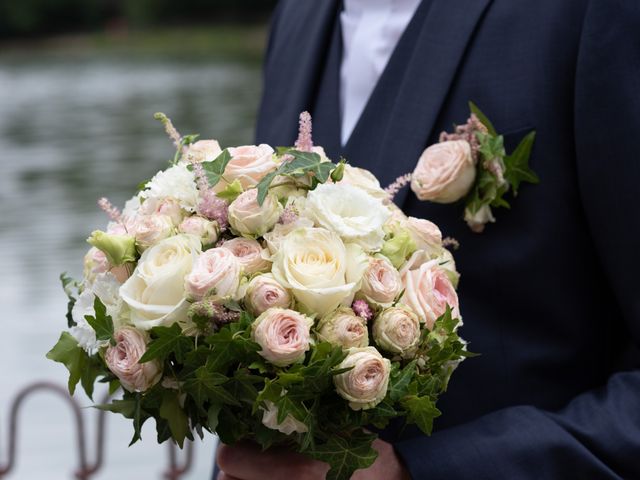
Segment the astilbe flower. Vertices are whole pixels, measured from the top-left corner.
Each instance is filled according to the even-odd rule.
[[[362,318],[366,321],[370,321],[373,317],[373,311],[369,305],[365,300],[360,299],[353,302],[351,307],[355,314]]]
[[[295,149],[301,151],[311,152],[313,147],[312,132],[312,120],[310,115],[307,111],[303,111],[299,117],[299,130],[298,137],[295,143]]]
[[[470,144],[473,158],[476,163],[478,159],[480,145],[476,135],[477,132],[488,133],[487,129],[478,118],[475,114],[471,114],[471,115],[465,124],[456,126],[454,133],[449,133],[445,131],[440,134],[439,141],[441,142],[448,141],[465,140]]]
[[[298,220],[298,213],[295,208],[291,206],[286,206],[279,218],[278,223],[286,225],[294,223]]]
[[[208,320],[210,328],[215,332],[219,330],[222,326],[240,319],[240,313],[228,309],[221,305],[214,303],[214,301],[206,298],[202,300],[194,303],[189,307],[188,315],[190,319],[194,319],[195,317],[204,318]]]
[[[98,205],[110,218],[112,220],[120,223],[122,220],[122,215],[119,209],[112,204],[106,197],[103,197],[98,200]]]
[[[201,215],[210,219],[216,221],[221,231],[228,227],[228,203],[224,200],[218,197],[214,191],[209,186],[204,169],[201,163],[193,163],[193,169],[200,194],[200,200],[197,206],[197,212]]]
[[[391,184],[384,189],[388,196],[388,200],[392,201],[396,194],[405,186],[411,182],[412,174],[408,173],[403,175],[399,177]]]
[[[174,126],[169,118],[163,113],[158,113],[154,114],[154,118],[162,123],[168,136],[172,140],[174,144],[177,149],[182,149],[184,154],[188,148],[182,144],[182,137]]]

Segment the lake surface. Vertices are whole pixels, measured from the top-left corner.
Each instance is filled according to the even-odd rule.
[[[108,218],[95,206],[98,197],[106,196],[119,207],[134,193],[136,185],[166,166],[174,151],[160,124],[151,118],[157,110],[168,114],[182,133],[201,133],[203,138],[217,138],[223,146],[252,142],[254,116],[260,93],[260,65],[196,60],[92,58],[68,58],[57,53],[56,57],[28,55],[0,58],[0,314],[0,464],[6,463],[9,403],[17,389],[33,381],[45,379],[64,385],[68,376],[63,366],[44,359],[65,326],[66,299],[57,279],[63,270],[76,277],[81,276],[83,256],[88,247],[84,240],[93,229],[105,227]],[[27,401],[21,414],[17,466],[8,479],[69,479],[76,464],[74,431],[71,414],[59,398],[44,393]],[[151,420],[144,426],[142,443],[126,448],[133,430],[129,421],[109,414],[105,467],[95,479],[159,478],[166,465],[166,447],[155,444],[155,426]],[[185,479],[209,479],[215,439],[210,438],[196,443],[195,467]],[[80,392],[75,395],[85,407],[92,403]],[[89,459],[93,458],[93,435],[89,435]],[[87,420],[96,414],[88,408]]]

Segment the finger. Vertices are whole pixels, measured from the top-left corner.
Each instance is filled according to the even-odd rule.
[[[216,480],[241,480],[236,477],[233,477],[228,475],[224,472],[220,472],[217,477]]]

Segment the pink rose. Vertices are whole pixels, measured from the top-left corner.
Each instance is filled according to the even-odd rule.
[[[214,301],[226,299],[232,297],[236,294],[239,285],[241,274],[241,267],[237,259],[229,250],[221,248],[213,248],[202,253],[197,259],[191,271],[185,278],[185,290],[190,299],[198,301],[206,297]]]
[[[439,203],[452,203],[466,195],[475,180],[476,170],[469,143],[463,140],[441,142],[431,146],[424,150],[412,175],[411,188],[420,200],[428,200]]]
[[[427,328],[431,329],[438,318],[445,313],[447,304],[451,308],[453,317],[459,317],[459,304],[457,294],[445,270],[438,265],[438,260],[422,263],[416,270],[408,270],[402,274],[405,290],[400,302],[411,308],[419,317],[421,322],[426,323]]]
[[[408,217],[403,225],[408,230],[413,241],[418,249],[430,251],[442,247],[442,233],[436,224],[427,220],[413,217]]]
[[[271,274],[257,275],[249,282],[244,299],[245,304],[248,310],[254,315],[259,315],[271,308],[289,308],[292,304],[292,298],[289,292],[279,283],[275,279]]]
[[[178,230],[182,233],[195,235],[200,238],[201,241],[204,246],[214,244],[218,238],[219,230],[217,222],[209,220],[208,219],[197,215],[193,215],[184,219],[178,226]]]
[[[364,410],[373,408],[381,402],[386,396],[389,382],[390,370],[391,365],[389,360],[385,358],[373,347],[351,348],[347,356],[340,365],[339,369],[350,368],[350,370],[334,376],[334,383],[338,394],[349,402],[349,406],[354,410]]]
[[[391,307],[381,312],[374,321],[372,332],[375,341],[378,346],[385,351],[399,354],[404,358],[411,357],[415,352],[421,336],[421,331],[420,322],[416,314],[408,308],[403,306]]]
[[[190,145],[183,160],[189,163],[197,163],[215,160],[220,155],[222,151],[219,144],[216,140],[200,140]]]
[[[363,276],[361,289],[361,293],[367,297],[370,301],[381,304],[388,304],[392,303],[402,290],[403,286],[400,274],[387,258],[383,257],[370,258],[368,267]]]
[[[137,217],[129,226],[131,232],[135,237],[137,249],[141,252],[161,241],[175,234],[174,226],[170,217],[165,215],[143,215]]]
[[[228,220],[231,228],[241,236],[249,236],[258,237],[263,235],[267,232],[272,229],[279,219],[283,209],[282,205],[278,201],[276,197],[272,194],[267,195],[261,206],[258,202],[258,193],[256,188],[252,188],[242,193],[229,205],[228,212]]]
[[[271,308],[259,316],[252,325],[252,340],[260,345],[262,349],[258,354],[274,365],[284,367],[302,360],[310,345],[310,329],[313,324],[313,320],[300,313],[293,310],[277,308]]]
[[[135,265],[126,263],[115,267],[110,264],[105,253],[97,248],[92,246],[91,248],[84,257],[84,278],[90,283],[92,284],[98,274],[109,272],[115,276],[119,283],[124,283],[129,277]]]
[[[329,342],[334,345],[339,345],[344,348],[359,347],[364,347],[368,346],[368,331],[365,319],[356,315],[351,308],[343,307],[324,317],[318,322],[317,329],[317,335],[321,340]]]
[[[132,327],[123,327],[115,332],[114,336],[115,344],[108,347],[105,354],[105,361],[110,371],[117,376],[124,388],[131,392],[144,392],[157,383],[162,375],[161,366],[159,362],[155,360],[140,364],[139,360],[147,350],[147,338],[145,334]]]
[[[231,183],[237,179],[245,190],[250,187],[254,186],[268,173],[276,169],[278,165],[273,158],[274,150],[268,145],[262,144],[257,146],[253,145],[234,147],[228,149],[232,157],[225,170],[224,175],[224,181],[219,183],[223,189],[225,185],[225,181]]]
[[[143,202],[140,209],[140,213],[144,215],[164,215],[169,217],[175,226],[179,225],[183,218],[185,213],[176,199],[169,197],[161,198],[163,199],[152,197],[154,198],[149,198]]]
[[[224,242],[220,247],[230,250],[236,257],[242,266],[244,274],[249,275],[259,272],[270,271],[271,262],[265,258],[267,253],[257,240],[253,239],[238,237]]]

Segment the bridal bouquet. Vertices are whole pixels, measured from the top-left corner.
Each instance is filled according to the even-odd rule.
[[[329,161],[321,147],[313,146],[309,114],[301,114],[300,135],[294,147],[275,150],[266,145],[220,148],[217,141],[179,135],[166,116],[158,114],[178,149],[171,165],[143,184],[121,211],[104,198],[98,202],[111,219],[105,230],[91,233],[81,282],[62,276],[63,285],[69,297],[68,327],[47,357],[68,367],[71,394],[79,381],[90,398],[96,381],[107,383],[114,394],[122,386],[122,397],[98,408],[120,413],[133,421],[135,443],[146,420],[154,418],[159,442],[173,440],[178,444],[209,431],[228,444],[249,439],[265,447],[283,445],[331,465],[327,479],[346,479],[375,460],[372,427],[382,428],[397,417],[429,434],[439,413],[436,404],[458,362],[469,355],[456,332],[460,322],[455,263],[437,226],[427,220],[405,216],[369,171]]]

